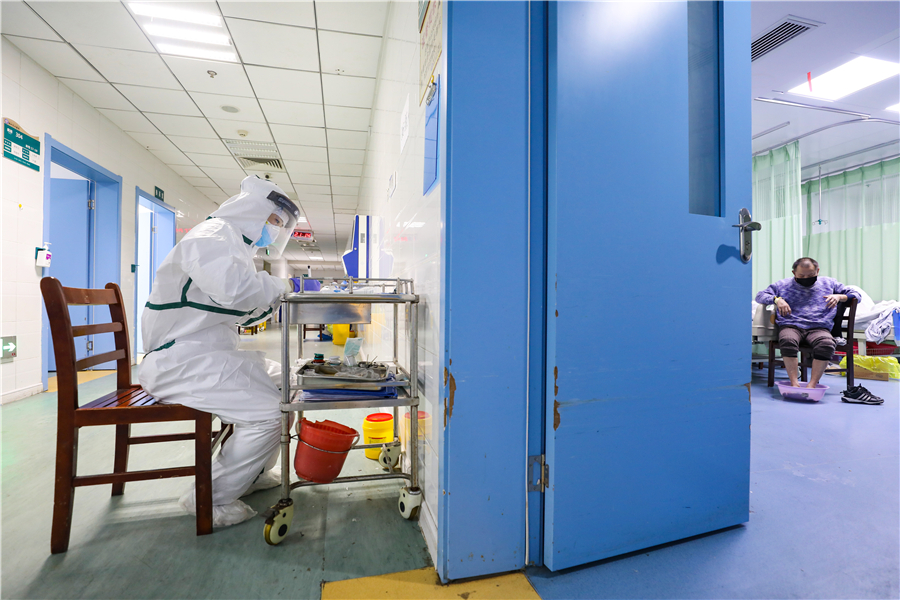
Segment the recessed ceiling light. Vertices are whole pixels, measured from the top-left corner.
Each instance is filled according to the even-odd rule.
[[[203,48],[198,48],[174,45],[165,43],[158,43],[157,47],[160,53],[195,58],[199,58],[229,62],[237,62],[237,58],[235,53],[231,51],[224,51],[210,50]]]
[[[230,40],[227,34],[211,31],[206,31],[198,29],[187,29],[176,27],[171,27],[154,23],[149,23],[143,26],[147,34],[154,37],[184,40],[200,43],[229,46]]]
[[[886,108],[885,110],[891,111],[900,112],[900,103],[899,103],[892,106]]]
[[[829,100],[837,100],[900,73],[900,64],[867,57],[859,57],[816,77],[812,78],[811,82],[806,82],[788,91],[793,94]]]
[[[324,260],[324,258],[322,257],[309,256],[308,259],[309,260]]]
[[[236,107],[228,105],[224,105],[220,107],[224,112],[231,113],[238,113],[239,111],[240,110]]]
[[[167,6],[148,3],[130,3],[129,8],[137,15],[183,22],[212,26],[221,27],[222,23],[221,16],[210,14],[171,8]]]

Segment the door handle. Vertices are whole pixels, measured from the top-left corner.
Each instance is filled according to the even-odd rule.
[[[750,261],[752,254],[752,232],[761,230],[762,227],[760,223],[752,221],[751,215],[748,209],[742,208],[739,212],[739,223],[732,226],[739,228],[740,240],[739,244],[740,248],[741,259],[745,263]]]

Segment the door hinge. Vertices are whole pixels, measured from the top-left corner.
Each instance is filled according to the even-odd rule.
[[[537,491],[543,493],[549,485],[549,466],[545,461],[545,455],[528,456],[528,465],[527,469],[528,477],[527,492]],[[535,466],[537,466],[537,473],[535,473]]]
[[[91,199],[89,199],[88,202],[88,207],[91,211],[92,210],[96,208],[96,204],[95,200]]]
[[[93,351],[93,342],[91,341],[86,341],[86,347],[87,351]]]

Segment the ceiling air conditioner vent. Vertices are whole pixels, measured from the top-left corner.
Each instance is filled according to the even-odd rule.
[[[768,29],[751,43],[751,61],[754,61],[806,32],[823,24],[789,15]]]
[[[235,156],[243,168],[250,170],[279,171],[285,171],[282,160],[275,158],[249,157],[246,156]]]
[[[252,170],[285,172],[285,169],[275,144],[268,142],[260,142],[237,139],[223,139],[232,154],[244,169]]]

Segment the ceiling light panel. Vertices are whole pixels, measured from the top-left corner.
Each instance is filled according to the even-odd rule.
[[[311,71],[318,71],[319,67],[318,49],[315,30],[304,28],[238,19],[228,18],[227,24],[236,47],[244,63],[264,66]]]
[[[67,41],[75,45],[87,45],[147,52],[152,52],[153,48],[142,33],[132,17],[120,2],[77,2],[33,2],[29,5]]]
[[[221,2],[222,13],[228,17],[234,17],[280,24],[314,28],[316,23],[313,2],[309,1],[277,2],[229,2]]]
[[[103,81],[103,77],[93,68],[68,45],[62,42],[57,42],[11,36],[6,38],[53,75],[57,77],[66,77],[96,81]],[[0,4],[6,5],[6,1]]]
[[[116,85],[117,89],[124,94],[140,111],[187,116],[201,116],[200,111],[185,91],[154,88],[130,85]]]
[[[381,38],[324,31],[319,31],[319,45],[321,53],[321,61],[322,73],[358,76],[376,78],[381,46]]]
[[[237,62],[237,54],[231,50],[225,50],[214,48],[187,45],[182,43],[173,43],[158,41],[156,43],[157,48],[161,54],[171,55],[228,62]]]
[[[308,72],[247,65],[246,70],[258,98],[264,99],[317,104],[322,104],[320,76],[318,72]]]
[[[887,107],[885,110],[889,111],[900,112],[900,103]]]
[[[793,94],[827,100],[837,100],[893,76],[900,74],[900,64],[892,62],[861,56],[823,74],[812,78],[811,82],[806,82],[788,91]]]
[[[181,86],[171,73],[158,54],[125,50],[101,48],[90,46],[76,46],[77,50],[110,82],[176,90],[181,90]]]
[[[230,38],[223,30],[217,31],[198,29],[190,29],[182,27],[174,27],[151,22],[147,23],[143,26],[145,32],[155,40],[179,40],[221,46],[231,46]]]

